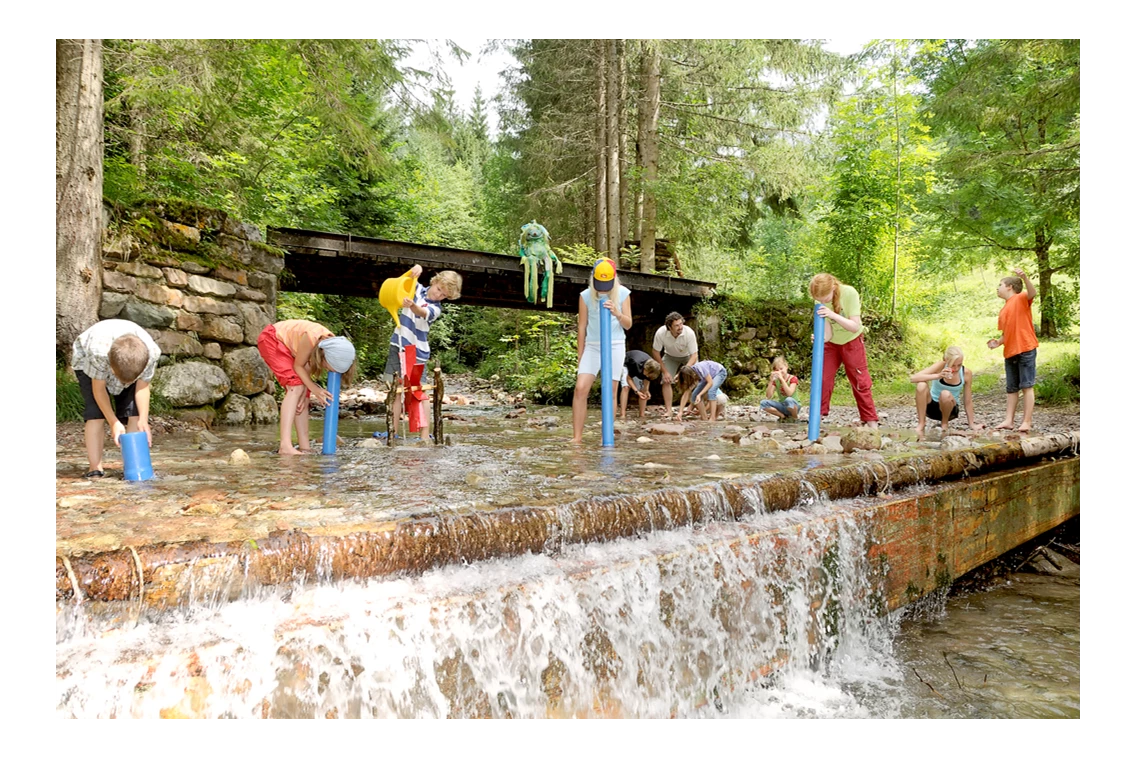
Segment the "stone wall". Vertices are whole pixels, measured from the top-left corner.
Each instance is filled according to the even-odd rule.
[[[278,277],[284,266],[283,251],[266,245],[258,227],[233,220],[221,212],[180,203],[164,203],[112,214],[103,251],[103,293],[99,311],[100,319],[117,318],[133,321],[146,329],[163,351],[153,389],[172,404],[176,417],[205,424],[274,423],[279,419],[272,374],[256,349],[256,339],[264,327],[274,322]]]
[[[708,358],[722,363],[728,369],[728,378],[724,386],[731,399],[740,399],[764,388],[770,376],[772,360],[779,355],[785,357],[792,373],[807,383],[811,364],[811,304],[807,302],[763,301],[744,305],[719,297],[714,302],[701,305],[692,321],[700,342],[700,359]]]

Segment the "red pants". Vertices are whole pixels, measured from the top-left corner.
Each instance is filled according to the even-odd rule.
[[[837,370],[840,365],[844,364],[846,374],[850,382],[861,421],[866,423],[878,420],[871,392],[872,381],[867,366],[867,359],[862,334],[842,346],[826,341],[824,349],[823,382],[820,413],[822,417],[828,416],[830,399],[834,388]]]

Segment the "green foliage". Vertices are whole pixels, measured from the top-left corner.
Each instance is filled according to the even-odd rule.
[[[1055,406],[1080,401],[1080,356],[1077,352],[1065,356],[1061,359],[1042,375],[1035,386],[1035,399],[1038,404],[1048,406]]]
[[[892,295],[912,283],[918,242],[911,234],[920,204],[931,189],[933,153],[927,120],[918,112],[919,100],[915,90],[918,80],[908,72],[911,51],[908,42],[900,41],[868,50],[869,65],[861,71],[861,82],[856,92],[839,103],[832,128],[836,157],[834,173],[828,186],[831,207],[824,219],[826,237],[821,267],[859,290],[865,306],[891,312]]]
[[[56,417],[57,423],[71,421],[83,421],[83,414],[85,405],[78,382],[73,373],[62,366],[56,366]]]
[[[1057,335],[1068,335],[1080,323],[1079,312],[1079,300],[1076,279],[1072,286],[1065,286],[1058,282],[1051,282],[1048,296],[1041,304],[1042,319],[1053,325]]]
[[[497,374],[510,391],[524,391],[527,397],[537,402],[564,404],[571,403],[576,377],[577,360],[575,322],[571,332],[563,322],[553,330],[533,324],[530,329],[540,329],[544,337],[522,341],[521,335],[504,335],[499,339],[504,349],[490,356],[483,363],[478,373],[484,377]],[[558,321],[564,322],[563,316]]]
[[[1042,307],[1042,336],[1057,336],[1061,307],[1048,307],[1050,276],[1059,271],[1077,280],[1080,256],[1079,227],[1080,202],[1080,40],[1033,40],[952,40],[929,46],[917,62],[930,93],[927,107],[933,114],[932,124],[945,147],[936,167],[941,182],[930,208],[934,214],[936,234],[932,236],[939,255],[968,264],[993,262],[1005,269],[1026,264],[1021,257],[1032,255]]]

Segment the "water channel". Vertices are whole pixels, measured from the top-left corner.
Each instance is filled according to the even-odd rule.
[[[203,597],[183,607],[157,610],[127,602],[56,604],[57,714],[67,717],[577,717],[804,718],[1077,717],[1079,713],[1079,593],[1077,571],[1056,578],[1015,573],[984,590],[930,598],[897,613],[879,615],[865,534],[851,514],[851,504],[820,499],[789,511],[756,510],[742,521],[716,520],[603,543],[569,544],[551,554],[529,554],[433,568],[417,575],[347,581],[302,581],[245,589],[237,600]],[[155,450],[156,480],[145,486],[107,480],[99,490],[79,481],[61,455],[57,490],[72,499],[56,540],[72,550],[95,550],[181,539],[255,539],[280,526],[338,534],[367,522],[572,500],[584,496],[687,486],[722,478],[849,463],[838,456],[793,456],[758,452],[723,440],[724,423],[691,436],[634,443],[642,428],[626,424],[616,451],[567,446],[566,413],[553,409],[531,413],[557,425],[467,408],[448,424],[451,446],[360,447],[382,423],[346,420],[339,431],[347,444],[335,458],[311,456],[281,462],[273,454],[275,429],[225,430],[205,450],[195,435],[169,435]],[[230,466],[228,454],[238,445],[252,457],[249,466]]]

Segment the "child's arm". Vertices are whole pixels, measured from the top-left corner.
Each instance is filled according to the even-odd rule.
[[[1005,335],[1001,335],[998,339],[992,339],[987,342],[987,346],[991,349],[995,349],[1004,344],[1005,339]]]
[[[977,431],[985,428],[985,425],[977,421],[973,408],[972,393],[972,373],[970,369],[965,368],[963,396],[964,406],[968,419],[970,429]]]
[[[1021,278],[1024,284],[1024,289],[1029,299],[1034,300],[1036,296],[1036,290],[1034,286],[1027,276],[1026,272],[1021,268],[1015,268],[1015,274]]]
[[[853,332],[857,331],[861,326],[861,317],[858,315],[852,318],[847,318],[836,313],[826,306],[822,305],[817,311],[819,315],[840,325],[848,331]],[[826,335],[826,342],[831,338],[831,332]]]
[[[767,385],[765,393],[766,399],[773,399],[775,388],[776,374],[772,375]]]
[[[585,344],[588,314],[587,308],[584,301],[583,296],[578,298],[577,348],[578,358],[578,365],[583,354]]]
[[[920,382],[929,382],[939,378],[945,366],[945,362],[941,360],[924,370],[916,373],[910,376],[910,382],[914,384]]]
[[[798,384],[796,381],[787,384],[784,380],[782,382],[784,390],[784,394],[787,398],[792,396],[796,391]]]
[[[332,399],[331,393],[320,387],[312,379],[307,367],[307,363],[315,347],[309,340],[308,336],[304,333],[299,340],[298,351],[294,359],[294,371],[308,390],[316,400],[326,406]]]
[[[111,428],[114,443],[120,446],[119,437],[125,433],[125,428],[115,415],[109,395],[106,389],[106,381],[91,377],[92,393],[98,406]]]
[[[139,430],[147,433],[148,445],[152,445],[152,434],[149,422],[150,390],[150,382],[139,379],[135,385],[135,400],[137,409],[139,412]]]

